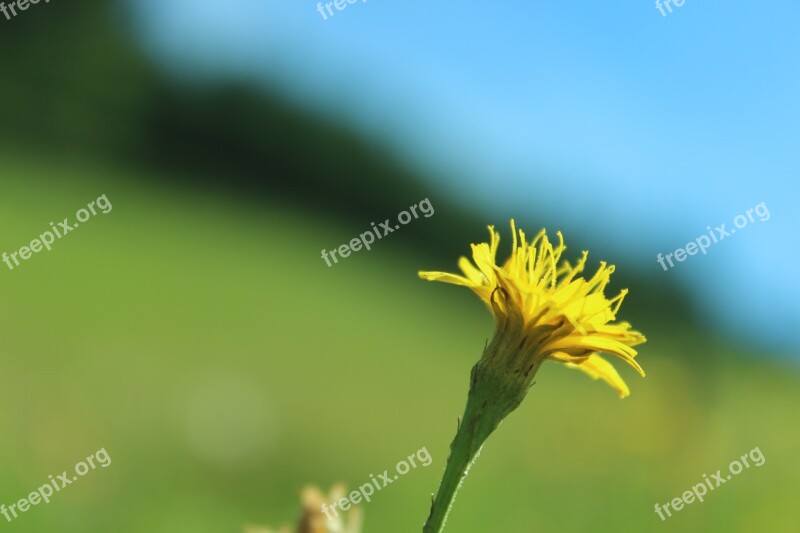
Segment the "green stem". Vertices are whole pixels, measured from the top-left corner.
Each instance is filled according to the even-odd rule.
[[[470,389],[464,414],[450,448],[450,452],[440,486],[432,504],[429,516],[423,528],[423,533],[439,533],[443,530],[447,516],[451,509],[463,481],[477,458],[484,443],[503,419],[519,405],[528,389],[519,380],[496,374],[479,362],[473,369]]]
[[[423,533],[439,533],[443,528],[448,514],[453,505],[457,493],[470,468],[476,459],[485,440],[478,437],[475,430],[474,419],[471,413],[474,409],[469,400],[462,421],[459,425],[458,430],[450,448],[451,450],[440,486],[432,504],[430,514],[423,529]]]

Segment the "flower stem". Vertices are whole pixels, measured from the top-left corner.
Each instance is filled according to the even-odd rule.
[[[471,466],[477,458],[481,447],[485,439],[479,439],[476,435],[474,429],[474,419],[470,414],[471,408],[469,400],[463,420],[459,425],[456,435],[450,447],[450,453],[441,483],[432,505],[429,517],[423,529],[423,533],[438,533],[443,530],[447,516],[454,503],[456,495]]]
[[[501,421],[520,404],[527,391],[527,387],[520,387],[518,381],[496,373],[479,362],[473,369],[470,389],[463,417],[459,424],[456,435],[451,444],[450,453],[438,491],[433,501],[429,516],[423,528],[423,533],[439,533],[443,530],[447,516],[453,505],[457,493],[464,479],[480,453],[482,446]]]

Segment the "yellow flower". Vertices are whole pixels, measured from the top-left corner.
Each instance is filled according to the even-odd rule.
[[[489,225],[490,243],[472,244],[472,263],[465,257],[460,258],[459,265],[463,275],[440,272],[419,272],[421,278],[469,287],[483,300],[495,317],[497,329],[495,337],[478,365],[492,371],[517,375],[528,388],[536,371],[544,360],[551,359],[582,370],[595,379],[602,379],[615,388],[621,397],[629,395],[629,389],[612,365],[600,356],[601,352],[619,357],[632,366],[644,377],[644,372],[634,358],[638,352],[631,347],[645,342],[645,337],[626,322],[613,323],[627,290],[623,290],[612,299],[607,299],[603,293],[615,268],[601,261],[598,271],[588,280],[579,277],[586,263],[588,252],[584,252],[575,266],[566,261],[559,263],[565,248],[560,231],[558,246],[552,245],[543,229],[529,244],[523,231],[517,231],[512,219],[513,248],[510,256],[500,267],[496,260],[500,235]]]

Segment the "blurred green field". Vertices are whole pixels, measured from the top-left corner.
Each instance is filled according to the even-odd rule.
[[[103,193],[114,204],[112,213],[94,218],[12,272],[0,263],[0,330],[2,334],[0,385],[0,503],[11,504],[103,446],[113,459],[110,468],[96,470],[5,527],[16,531],[237,532],[248,522],[276,526],[293,522],[298,511],[298,492],[307,483],[360,485],[425,445],[434,459],[430,468],[417,468],[363,505],[366,533],[419,532],[465,400],[469,371],[492,332],[491,317],[467,290],[419,281],[415,271],[455,266],[424,263],[389,239],[328,269],[319,252],[345,242],[364,229],[284,208],[165,185],[104,164],[5,153],[0,185],[0,251],[14,251]],[[610,388],[554,363],[545,366],[524,405],[491,438],[458,498],[447,531],[505,532],[666,531],[798,531],[800,479],[797,370],[746,354],[697,330],[677,331],[650,329],[639,359],[649,374],[644,381],[618,363],[632,390],[631,398],[619,400]],[[662,524],[652,506],[671,500],[758,445],[766,458],[763,467],[751,468]],[[437,216],[415,222],[437,232]],[[470,241],[484,236],[464,235],[464,250]]]

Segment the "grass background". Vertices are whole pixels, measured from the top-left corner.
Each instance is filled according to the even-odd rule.
[[[31,241],[49,226],[106,193],[114,211],[97,216],[15,270],[0,269],[2,348],[0,352],[0,502],[10,504],[104,446],[113,464],[90,474],[4,527],[18,531],[166,531],[205,532],[238,531],[247,523],[291,524],[298,512],[298,491],[306,484],[359,486],[424,445],[433,457],[432,466],[413,470],[363,505],[366,532],[417,532],[423,523],[466,397],[469,371],[492,332],[492,319],[470,291],[417,280],[416,270],[452,268],[456,262],[432,260],[404,245],[400,232],[328,269],[318,251],[349,240],[369,226],[290,206],[276,198],[255,200],[182,185],[171,176],[90,158],[16,150],[3,152],[0,173],[0,245],[7,253]],[[448,531],[796,531],[800,435],[795,416],[799,398],[796,370],[736,348],[698,328],[677,329],[625,311],[621,315],[645,331],[650,341],[640,349],[645,380],[618,364],[633,393],[621,401],[609,387],[556,364],[546,364],[527,400],[490,440],[460,493]],[[758,445],[766,458],[764,466],[749,469],[663,524],[653,510]],[[447,216],[440,213],[411,224],[432,237],[446,233]],[[485,235],[466,230],[457,244],[464,249]],[[408,206],[400,201],[387,217]]]

